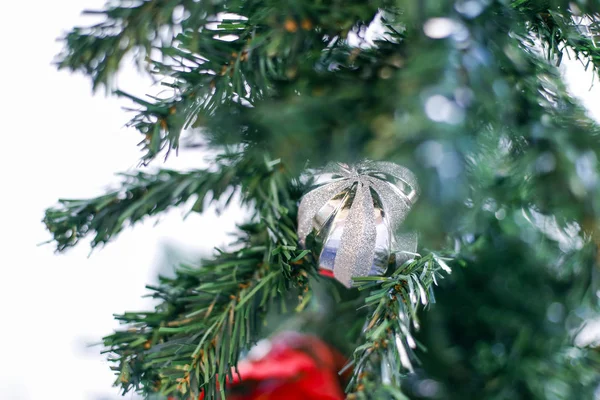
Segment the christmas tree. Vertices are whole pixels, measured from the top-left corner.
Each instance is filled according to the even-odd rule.
[[[75,28],[66,35],[57,66],[89,75],[94,87],[136,102],[130,124],[140,132],[141,162],[156,169],[123,174],[119,187],[94,199],[60,200],[43,218],[60,252],[89,237],[94,248],[115,240],[123,229],[177,206],[200,214],[210,203],[225,208],[236,198],[250,211],[231,245],[196,265],[185,265],[149,289],[158,304],[154,310],[119,314],[124,327],[103,339],[122,391],[182,399],[246,398],[239,382],[257,382],[271,377],[260,368],[237,367],[256,343],[287,329],[313,335],[295,342],[322,355],[330,348],[330,368],[339,374],[342,395],[315,379],[312,398],[385,399],[592,399],[600,383],[600,355],[593,344],[578,340],[582,327],[598,313],[597,274],[600,198],[598,191],[599,128],[566,90],[558,69],[563,57],[574,57],[598,74],[600,55],[594,36],[600,34],[600,3],[587,0],[326,1],[220,0],[111,0],[103,10],[91,12],[102,20],[95,25]],[[310,229],[323,203],[301,206],[335,161],[343,200],[332,191],[325,200],[353,203],[349,214],[339,207],[330,217],[347,224],[340,244]],[[119,92],[113,78],[126,57],[134,57],[165,89],[161,97]],[[372,263],[374,230],[384,223],[394,241],[407,231],[418,233],[418,249],[394,253],[389,244],[376,273],[354,274],[358,264]],[[160,169],[160,160],[200,146],[212,150],[210,168],[187,171]],[[395,195],[416,201],[400,206],[396,197],[383,194],[392,175],[415,192],[414,197],[401,190]],[[329,245],[340,260],[328,278],[323,253]],[[297,352],[281,360],[301,359]]]

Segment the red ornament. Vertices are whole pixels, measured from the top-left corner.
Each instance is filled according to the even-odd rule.
[[[262,342],[250,353],[248,358],[238,363],[239,376],[234,372],[234,379],[227,384],[227,400],[233,400],[341,400],[345,399],[343,387],[347,375],[341,376],[338,373],[348,361],[340,353],[316,337],[292,332],[288,332],[277,335],[268,341]],[[200,400],[205,396],[201,395]]]

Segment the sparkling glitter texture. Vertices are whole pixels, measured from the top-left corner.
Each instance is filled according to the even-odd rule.
[[[300,203],[298,215],[298,234],[301,244],[306,247],[309,234],[314,231],[314,248],[319,254],[319,267],[324,275],[333,276],[347,287],[351,287],[353,277],[364,276],[383,275],[386,271],[392,255],[397,263],[401,263],[412,257],[417,248],[417,234],[410,232],[399,233],[399,228],[419,196],[419,190],[416,178],[409,170],[401,166],[388,162],[364,161],[355,166],[337,163],[328,164],[316,177],[317,186],[303,196]]]

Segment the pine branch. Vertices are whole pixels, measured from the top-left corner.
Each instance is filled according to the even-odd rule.
[[[48,209],[45,214],[44,222],[51,233],[59,251],[75,246],[79,241],[89,235],[93,235],[91,243],[92,248],[110,241],[127,226],[131,226],[148,216],[155,216],[173,207],[182,205],[193,199],[189,211],[202,212],[207,203],[218,201],[224,194],[230,194],[225,204],[229,203],[236,188],[243,176],[241,165],[236,163],[228,164],[221,162],[214,171],[208,170],[199,170],[188,172],[180,172],[172,170],[161,170],[155,173],[138,172],[134,174],[121,174],[124,179],[119,188],[97,198],[76,200],[62,199],[57,207]]]
[[[571,11],[569,7],[560,9],[560,7],[537,9],[526,8],[522,5],[516,8],[523,12],[528,20],[528,29],[541,43],[545,50],[546,57],[549,62],[560,65],[567,49],[571,49],[575,53],[575,58],[581,61],[587,68],[591,66],[596,73],[600,73],[600,50],[595,38],[600,35],[598,31],[598,21],[600,14],[582,14]]]
[[[213,399],[224,390],[227,377],[231,375],[240,354],[259,338],[261,323],[270,309],[284,307],[286,297],[291,296],[302,304],[304,292],[308,292],[308,274],[314,271],[312,264],[305,264],[303,259],[308,253],[296,247],[297,239],[293,221],[287,214],[295,211],[297,198],[289,198],[290,193],[298,193],[288,187],[289,181],[278,162],[263,163],[262,172],[253,183],[255,196],[263,196],[263,204],[256,206],[260,221],[243,226],[237,245],[243,247],[238,251],[222,253],[212,260],[205,261],[201,267],[189,267],[178,271],[174,279],[163,278],[158,288],[152,288],[154,297],[162,300],[154,312],[128,313],[116,317],[129,327],[105,338],[104,344],[116,365],[119,377],[117,381],[125,392],[134,389],[146,394],[158,391],[166,395],[172,394],[198,396],[198,391],[203,391],[206,399]]]
[[[133,388],[147,394],[157,391],[166,395],[190,395],[195,398],[199,390],[204,392],[205,398],[212,399],[225,388],[225,380],[230,377],[241,352],[246,351],[260,337],[261,321],[270,309],[280,307],[282,297],[294,294],[301,295],[308,290],[307,270],[298,263],[305,252],[277,241],[268,240],[266,223],[248,226],[244,249],[231,253],[223,253],[213,260],[207,261],[200,267],[179,270],[175,279],[163,279],[153,296],[163,300],[153,313],[126,313],[116,318],[130,326],[105,338],[104,343],[119,374],[117,382],[125,393]]]
[[[290,134],[285,127],[292,125],[284,123],[277,132],[265,132],[263,126],[270,118],[286,116],[280,112],[274,117],[272,100],[282,101],[281,95],[294,94],[290,100],[298,104],[298,109],[313,113],[315,108],[322,109],[324,104],[341,110],[366,109],[370,100],[357,97],[360,92],[357,87],[348,87],[348,83],[359,81],[361,86],[367,87],[373,84],[372,71],[393,71],[402,60],[398,47],[389,45],[360,51],[350,46],[335,33],[330,37],[319,30],[280,33],[283,38],[258,38],[255,27],[246,27],[246,36],[252,36],[252,40],[242,40],[243,46],[236,41],[216,43],[228,57],[211,59],[181,50],[170,50],[186,61],[182,66],[153,61],[155,74],[168,76],[169,80],[163,83],[174,94],[165,98],[156,98],[148,101],[120,91],[116,93],[134,101],[139,107],[129,124],[145,136],[141,143],[145,152],[143,161],[148,162],[163,150],[178,149],[181,133],[190,129],[201,129],[202,135],[209,138],[213,144],[254,143],[269,146],[269,151],[277,151],[279,147],[271,144],[274,139],[280,142]],[[183,49],[202,39],[179,35]],[[273,49],[270,43],[277,43],[284,48],[302,43],[303,48]],[[203,40],[208,43],[214,41],[211,34]],[[295,53],[309,53],[300,60]],[[287,104],[279,104],[278,108],[285,109]],[[332,132],[323,132],[331,137]],[[312,83],[305,87],[305,82]]]
[[[200,57],[210,60],[217,55],[223,62],[222,67],[231,60],[232,50],[236,47],[240,48],[250,39],[253,43],[246,48],[247,53],[267,43],[272,58],[284,50],[283,57],[298,56],[298,51],[289,50],[303,41],[301,36],[294,37],[288,34],[311,30],[316,27],[325,35],[332,37],[348,31],[359,21],[369,21],[384,2],[366,6],[358,1],[326,4],[302,4],[290,5],[275,1],[248,1],[234,0],[223,3],[200,2],[188,0],[143,0],[133,4],[110,0],[103,10],[85,12],[103,18],[103,22],[87,27],[77,27],[64,37],[65,47],[58,57],[58,67],[83,72],[90,75],[95,87],[109,84],[123,58],[133,50],[139,50],[138,59],[143,61],[153,47],[166,56],[185,56],[188,51],[198,52]],[[227,35],[236,35],[230,46],[220,38]],[[263,67],[275,72],[272,61],[266,59]],[[179,32],[190,36],[173,38]],[[243,51],[239,51],[239,61],[244,59]],[[182,45],[182,52],[175,48]],[[223,21],[223,14],[227,15]]]
[[[91,76],[95,88],[101,85],[108,85],[124,56],[135,48],[144,55],[150,55],[151,50],[160,55],[149,60],[141,57],[154,75],[166,78],[165,85],[173,90],[173,96],[149,102],[122,92],[116,93],[129,97],[143,108],[131,122],[145,137],[142,143],[146,151],[143,161],[149,161],[162,149],[178,149],[180,132],[190,126],[199,124],[219,108],[233,107],[237,104],[251,105],[267,91],[274,91],[273,82],[295,78],[304,65],[313,65],[324,53],[328,53],[341,43],[351,29],[358,31],[372,20],[378,9],[376,4],[366,7],[359,1],[323,5],[317,4],[304,4],[298,7],[275,1],[232,1],[225,3],[183,1],[146,0],[137,6],[110,5],[100,13],[106,21],[88,28],[76,28],[65,37],[65,49],[59,56],[59,67],[83,72]],[[227,20],[220,16],[227,12]]]
[[[75,28],[63,38],[65,47],[57,59],[58,68],[67,68],[72,71],[78,71],[90,76],[94,89],[104,86],[110,89],[112,80],[125,56],[135,51],[139,60],[143,60],[150,52],[152,47],[159,44],[171,45],[172,41],[169,35],[159,34],[168,31],[172,34],[178,24],[183,29],[192,29],[205,22],[205,13],[206,3],[187,0],[176,1],[168,0],[144,0],[133,4],[109,1],[103,11],[86,11],[85,14],[102,17],[103,21],[92,26]],[[177,18],[176,13],[182,16]]]
[[[592,1],[575,1],[575,2],[567,0],[513,0],[509,3],[511,7],[521,12],[531,13],[533,15],[546,13],[551,10],[559,12],[571,13],[575,15],[583,15],[581,14],[594,15],[600,13],[600,4]]]
[[[366,306],[372,309],[364,331],[365,342],[354,351],[354,375],[348,387],[352,393],[351,398],[366,399],[391,398],[402,400],[407,398],[399,391],[400,384],[408,372],[414,372],[413,362],[418,360],[415,351],[419,345],[411,333],[414,328],[419,329],[418,309],[422,306],[426,307],[435,302],[433,287],[439,279],[443,279],[442,270],[449,274],[451,270],[446,262],[450,259],[441,257],[432,253],[407,262],[387,277],[364,277],[355,279],[359,290],[369,290],[371,294],[365,299]]]

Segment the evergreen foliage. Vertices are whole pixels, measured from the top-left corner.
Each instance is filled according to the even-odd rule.
[[[370,1],[254,0],[110,0],[103,10],[91,12],[104,20],[96,25],[75,28],[64,37],[64,48],[57,61],[59,68],[88,74],[94,87],[133,100],[138,106],[130,123],[141,135],[142,163],[147,164],[191,142],[202,141],[217,155],[209,169],[183,172],[162,169],[125,174],[121,186],[96,199],[60,200],[43,218],[60,252],[90,236],[92,247],[106,244],[127,226],[176,206],[199,213],[212,201],[226,207],[236,193],[251,212],[232,246],[198,265],[181,267],[174,278],[161,278],[159,286],[148,288],[159,303],[153,312],[127,312],[116,317],[127,326],[103,339],[124,393],[133,390],[187,398],[203,392],[208,400],[223,395],[224,381],[238,360],[255,341],[291,322],[317,332],[352,357],[353,378],[347,389],[348,398],[539,399],[591,399],[600,383],[600,354],[592,347],[576,347],[574,339],[587,319],[597,317],[600,129],[566,90],[557,67],[565,57],[576,57],[597,74],[600,68],[600,49],[595,44],[600,16],[598,1],[528,0],[374,0]],[[359,278],[351,291],[317,275],[314,255],[298,247],[296,231],[297,202],[311,184],[307,168],[318,168],[333,160],[352,163],[363,158],[392,161],[409,167],[419,178],[423,194],[405,224],[420,233],[421,254],[383,277]],[[130,55],[168,90],[164,97],[143,97],[118,91],[113,79],[125,57]]]

